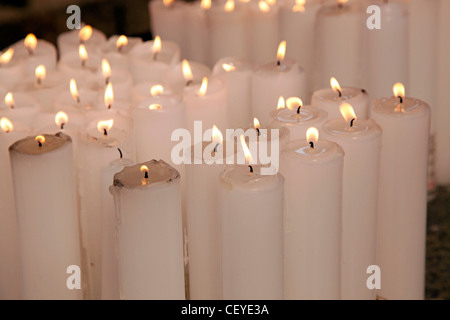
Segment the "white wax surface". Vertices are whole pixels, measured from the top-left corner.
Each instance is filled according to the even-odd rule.
[[[113,35],[104,43],[101,49],[103,54],[103,58],[107,59],[113,69],[118,68],[116,67],[123,68],[129,71],[129,52],[137,45],[142,43],[142,39],[137,37],[127,37],[128,41],[127,45],[123,46],[120,50],[117,47],[117,41],[120,35]]]
[[[182,64],[178,62],[174,67],[170,68],[161,81],[168,84],[171,90],[175,93],[182,93],[185,86],[186,88],[186,81],[183,75],[182,68]],[[189,63],[193,76],[193,82],[189,85],[196,84],[201,84],[203,77],[211,75],[211,69],[207,65],[200,63],[189,61]]]
[[[78,51],[72,51],[62,55],[58,63],[58,69],[66,75],[68,79],[74,78],[79,86],[84,83],[85,79],[86,79],[93,74],[101,70],[101,55],[91,51],[88,51],[88,57],[83,68],[82,63]]]
[[[46,66],[47,73],[48,72],[56,70],[57,58],[57,51],[55,46],[51,43],[45,40],[41,39],[37,39],[36,47],[32,55],[30,55],[27,48],[25,47],[24,40],[21,40],[12,45],[14,49],[14,54],[13,59],[18,60],[22,60],[25,65],[25,76],[34,76],[36,67],[42,64]]]
[[[57,39],[57,46],[59,51],[60,57],[68,53],[78,53],[79,46],[80,42],[79,37],[79,29],[75,29],[70,31],[60,34]],[[89,54],[90,53],[95,53],[100,54],[102,45],[106,42],[106,37],[104,33],[97,29],[93,29],[92,35],[84,44]]]
[[[190,60],[204,63],[210,65],[209,54],[212,49],[210,41],[214,38],[212,33],[208,16],[210,10],[204,10],[201,6],[201,1],[198,0],[185,5],[185,20],[183,30],[185,37],[184,41],[185,45],[183,53],[183,58]]]
[[[9,90],[13,90],[15,87],[22,79],[25,74],[25,64],[21,61],[15,61],[13,60],[8,63],[0,66],[0,85],[2,85]]]
[[[146,99],[152,97],[150,89],[155,85],[162,85],[164,90],[163,95],[172,95],[173,93],[167,85],[167,84],[159,82],[151,81],[147,81],[149,82],[142,82],[134,85],[131,91],[132,93],[132,99],[134,103],[134,105],[137,105]]]
[[[18,121],[31,126],[33,121],[36,116],[40,111],[40,106],[37,100],[28,93],[21,92],[15,93],[13,91],[14,107],[15,108],[11,108],[5,104],[4,98],[0,100],[0,117],[5,117],[12,121]]]

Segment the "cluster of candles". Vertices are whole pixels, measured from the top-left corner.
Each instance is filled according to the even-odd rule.
[[[272,53],[273,61],[260,63],[233,57],[223,57],[210,69],[206,64],[180,59],[180,46],[157,36],[151,41],[115,35],[108,39],[98,30],[85,26],[58,36],[59,61],[55,46],[31,34],[0,54],[0,94],[6,98],[0,105],[1,208],[0,225],[0,294],[1,298],[52,299],[185,299],[374,299],[376,293],[387,299],[423,298],[424,286],[427,161],[431,107],[422,100],[406,97],[404,85],[395,83],[393,97],[370,100],[365,89],[341,86],[334,76],[330,80],[331,87],[314,91],[310,105],[304,105],[300,97],[307,97],[305,73],[296,60],[285,58],[289,42],[281,41]],[[280,152],[280,166],[271,175],[263,174],[268,165],[262,163],[244,136],[224,138],[220,130],[244,128],[257,135],[257,150],[266,142]],[[193,123],[201,120],[207,142],[191,145],[182,151],[192,160],[190,166],[173,161],[173,132],[185,127],[193,135],[203,135]],[[81,265],[83,290],[68,290],[67,285],[67,267]],[[382,288],[377,292],[367,287],[367,267],[378,264],[382,271]],[[245,165],[228,164],[228,158],[243,153]],[[213,164],[205,162],[209,152],[222,160]],[[236,154],[223,154],[227,144],[232,144]]]

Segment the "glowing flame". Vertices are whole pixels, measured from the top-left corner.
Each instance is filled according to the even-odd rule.
[[[227,0],[224,6],[224,10],[227,12],[231,12],[233,11],[235,7],[235,3],[234,0]]]
[[[153,44],[153,48],[152,48],[154,56],[161,52],[162,44],[161,39],[159,35],[157,35],[154,40]]]
[[[337,80],[335,79],[337,78],[331,77],[330,80],[330,85],[332,88],[334,90],[338,92],[341,97],[342,92],[341,88]]]
[[[44,136],[43,135],[39,135],[35,137],[35,141],[38,142],[40,146],[44,143],[45,143],[46,140]]]
[[[223,136],[221,132],[217,127],[218,126],[213,125],[212,132],[212,141],[221,144],[223,141]]]
[[[115,120],[112,119],[108,120],[100,121],[97,123],[97,127],[98,131],[104,133],[104,134],[112,128],[114,121]]]
[[[193,81],[193,76],[192,71],[191,69],[188,61],[184,59],[182,62],[182,70],[184,78],[187,82]]]
[[[275,6],[277,1],[275,0],[265,0],[267,3],[268,4],[271,6]]]
[[[164,87],[162,85],[158,84],[157,85],[153,85],[150,89],[150,92],[152,96],[156,96],[160,95],[164,93]]]
[[[80,44],[79,47],[79,56],[83,63],[85,63],[86,62],[88,58],[88,54],[86,48],[83,44]]]
[[[150,105],[149,106],[149,110],[157,110],[162,109],[162,106],[158,104],[152,104]]]
[[[120,50],[125,46],[128,44],[128,39],[125,35],[121,35],[121,37],[120,35],[116,42],[116,47],[117,45],[118,50]]]
[[[270,11],[270,7],[267,3],[266,1],[262,0],[260,0],[258,3],[258,7],[260,11],[266,13]]]
[[[277,109],[282,109],[286,107],[285,102],[285,100],[283,96],[280,96],[278,100]]]
[[[340,105],[340,112],[346,122],[352,125],[353,121],[353,120],[357,118],[353,108],[349,103],[348,103],[345,102]]]
[[[147,166],[146,165],[142,165],[140,168],[140,172],[148,172],[149,170]]]
[[[306,0],[296,0],[295,4],[292,8],[292,11],[295,12],[304,12],[305,10],[305,6]]]
[[[55,116],[55,122],[57,126],[62,128],[64,125],[68,123],[68,116],[65,112],[61,111],[59,111]]]
[[[338,4],[341,5],[342,5],[348,2],[348,0],[338,0]]]
[[[286,50],[286,41],[281,41],[278,47],[277,54],[277,58],[278,62],[283,61],[285,56]]]
[[[405,88],[403,84],[401,83],[395,83],[393,87],[393,92],[395,97],[402,98],[402,100],[405,96]]]
[[[73,98],[78,102],[79,102],[79,95],[77,85],[75,79],[72,78],[70,81],[70,92]]]
[[[201,8],[204,10],[209,10],[211,7],[211,0],[201,0]]]
[[[142,185],[146,185],[148,183],[147,179],[148,181],[148,175],[149,169],[146,165],[142,165],[140,168],[140,172],[142,173],[143,171],[144,175],[144,178],[142,178],[141,183]]]
[[[79,31],[79,39],[81,43],[85,42],[85,41],[89,40],[92,35],[93,31],[92,27],[89,25],[85,26]]]
[[[14,54],[14,50],[13,48],[9,48],[9,49],[5,51],[5,52],[0,55],[0,62],[1,64],[5,64],[9,63],[9,62],[12,58]]]
[[[208,79],[207,77],[203,77],[202,82],[200,88],[197,93],[198,96],[205,96],[205,95],[207,91],[208,83]]]
[[[249,163],[253,163],[253,158],[249,149],[245,141],[245,139],[244,135],[240,135],[240,139],[242,147],[244,152],[246,163],[251,164]]]
[[[163,0],[163,3],[165,7],[169,7],[174,1],[175,0]]]
[[[14,128],[12,123],[8,118],[2,117],[0,121],[0,126],[3,132],[7,133],[11,132]]]
[[[104,98],[105,105],[109,108],[111,108],[112,104],[114,101],[114,96],[113,89],[111,81],[106,87],[105,91]]]
[[[25,37],[24,42],[25,47],[26,47],[30,54],[32,54],[36,48],[37,44],[37,39],[35,35],[31,33]]]
[[[288,108],[288,109],[293,110],[297,109],[297,110],[302,107],[303,107],[303,103],[301,99],[297,97],[291,97],[287,99],[286,100],[286,104]]]
[[[309,127],[311,128],[308,128],[306,134],[306,138],[308,143],[313,142],[313,144],[316,144],[319,138],[319,133],[317,129],[318,128],[313,127]]]
[[[256,118],[255,117],[253,121],[254,125],[255,130],[256,129],[260,129],[261,126],[259,120]]]
[[[14,104],[15,104],[12,92],[8,92],[5,97],[5,104],[10,108],[14,108]]]
[[[39,65],[35,70],[35,75],[38,83],[40,83],[45,80],[46,76],[46,69],[44,65]]]
[[[236,70],[236,67],[230,64],[224,63],[223,65],[222,63],[222,68],[227,72],[233,71]]]
[[[108,60],[104,59],[102,59],[102,73],[105,79],[108,79],[111,75],[111,68],[109,63]]]

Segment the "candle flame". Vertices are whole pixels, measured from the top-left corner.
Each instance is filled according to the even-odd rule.
[[[149,106],[149,110],[157,110],[162,109],[162,106],[158,104],[152,104],[150,105]]]
[[[394,96],[400,98],[400,97],[403,98],[405,97],[405,88],[403,84],[399,82],[394,84],[393,89]]]
[[[120,50],[125,46],[128,44],[128,38],[124,35],[120,35],[116,42],[117,49],[118,48]]]
[[[93,31],[92,27],[89,25],[85,26],[79,31],[79,39],[81,43],[85,42],[85,41],[89,40],[92,35]]]
[[[315,144],[316,144],[319,138],[319,134],[318,129],[314,127],[310,127],[309,129],[308,127],[306,134],[306,138],[308,143],[312,142]]]
[[[5,64],[9,63],[12,58],[14,54],[14,49],[12,48],[10,48],[4,52],[0,55],[0,62],[1,64]]]
[[[35,35],[31,33],[27,35],[24,40],[24,44],[25,46],[31,54],[33,53],[36,48],[37,44],[37,39]]]
[[[201,8],[204,10],[209,10],[211,7],[211,0],[201,0]]]
[[[39,83],[40,83],[45,80],[46,76],[46,67],[43,65],[39,65],[35,70],[35,75],[38,82]]]
[[[11,132],[14,128],[12,123],[8,118],[4,117],[2,117],[0,121],[0,126],[3,132],[7,133]]]
[[[253,163],[253,158],[249,149],[245,141],[245,139],[244,135],[240,135],[240,139],[242,147],[244,152],[246,163],[250,164]]]
[[[206,92],[207,92],[208,82],[208,78],[206,77],[205,76],[202,80],[202,81],[199,91],[197,93],[198,96],[205,96]]]
[[[336,78],[332,77],[330,79],[330,84],[331,88],[341,94],[342,92],[341,88],[339,84],[339,83]]]
[[[108,108],[108,109],[111,108],[112,104],[114,101],[114,96],[112,84],[113,83],[109,82],[106,87],[104,96],[104,100],[105,104]]]
[[[175,0],[163,0],[163,3],[165,7],[169,7]]]
[[[63,111],[59,111],[55,116],[55,122],[58,127],[62,127],[63,125],[67,124],[69,119],[68,120],[68,115],[64,112]]]
[[[88,58],[88,54],[86,48],[83,44],[80,44],[79,47],[79,55],[80,59],[84,62],[86,62]]]
[[[341,114],[347,123],[351,124],[353,120],[357,118],[353,108],[349,103],[345,102],[341,104],[339,109]]]
[[[106,129],[106,131],[108,131],[112,128],[114,121],[113,119],[108,119],[110,120],[104,120],[100,121],[97,123],[97,127],[98,131],[104,133]]]
[[[259,120],[255,117],[253,121],[254,125],[255,130],[256,129],[260,129],[261,126]]]
[[[12,92],[8,92],[5,97],[5,101],[4,99],[6,105],[10,108],[14,108],[14,104],[15,104]]]
[[[284,60],[286,51],[286,41],[281,41],[279,44],[277,52],[277,58],[278,62],[282,62],[280,61]]]
[[[107,59],[102,59],[102,73],[105,79],[108,79],[111,75],[111,68],[109,63]]]
[[[79,100],[79,95],[77,85],[75,79],[71,78],[73,79],[70,79],[70,92],[73,98],[78,102]]]
[[[157,53],[161,52],[162,44],[161,39],[159,35],[157,35],[154,40],[153,45],[153,49],[152,47],[153,53],[154,55],[159,54]]]
[[[146,165],[142,165],[140,168],[140,172],[148,172],[149,170],[149,169]]]
[[[260,11],[266,13],[270,11],[270,7],[267,3],[266,1],[262,0],[260,0],[258,3],[258,7]]]
[[[35,141],[39,143],[39,144],[43,144],[46,140],[44,136],[43,135],[39,135],[35,137]]]
[[[278,100],[277,109],[284,109],[286,107],[285,102],[285,100],[283,96],[280,96]]]
[[[182,62],[182,70],[184,78],[184,79],[188,82],[193,80],[193,76],[191,68],[188,61],[184,59]]]
[[[164,87],[162,85],[158,84],[157,85],[153,85],[150,89],[150,92],[152,96],[156,96],[160,95],[164,93]]]
[[[230,64],[224,63],[223,62],[222,67],[226,72],[228,72],[236,70],[236,67]]]
[[[268,4],[271,6],[275,6],[277,2],[276,0],[265,0],[267,3]]]
[[[224,10],[227,12],[231,12],[234,11],[235,7],[235,3],[234,0],[227,0],[224,6]]]
[[[144,177],[141,179],[141,183],[143,186],[147,185],[148,181],[148,175],[149,169],[146,165],[142,165],[140,168],[140,172],[143,173],[144,173]]]
[[[348,0],[338,0],[338,4],[341,5],[342,5],[348,2]]]
[[[213,125],[212,132],[212,141],[215,142],[219,143],[219,144],[223,143],[223,136],[221,132],[216,125]]]
[[[290,98],[286,99],[286,103],[287,107],[289,110],[294,110],[303,107],[303,103],[301,99],[297,97],[288,97]]]

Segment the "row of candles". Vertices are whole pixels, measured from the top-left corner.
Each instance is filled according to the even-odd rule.
[[[402,85],[396,85],[394,97],[375,100],[371,108],[367,92],[361,88],[341,87],[333,77],[332,88],[315,91],[311,106],[304,105],[299,97],[305,95],[304,73],[295,60],[285,59],[286,42],[279,43],[275,61],[255,66],[241,59],[224,58],[211,70],[203,64],[181,61],[178,45],[157,38],[147,42],[121,37],[106,39],[99,31],[87,26],[80,30],[62,34],[57,40],[62,59],[56,61],[55,48],[31,35],[2,53],[0,72],[10,75],[2,80],[7,88],[19,88],[26,82],[25,91],[9,94],[1,110],[2,131],[0,144],[5,181],[1,195],[3,227],[2,266],[2,296],[22,296],[26,298],[81,298],[81,292],[67,290],[65,269],[71,264],[87,265],[88,296],[95,298],[128,298],[184,298],[183,251],[189,251],[189,294],[192,299],[289,298],[371,298],[375,293],[367,289],[365,269],[377,262],[383,270],[383,295],[388,298],[422,298],[423,289],[426,200],[426,171],[430,113],[428,105],[416,99],[406,98]],[[204,128],[247,128],[252,116],[257,116],[263,126],[255,124],[260,138],[266,137],[263,127],[278,128],[281,154],[280,173],[262,176],[256,154],[247,154],[248,166],[196,165],[173,163],[171,155],[175,143],[170,138],[175,129],[186,127],[195,135],[194,121],[201,120]],[[182,210],[186,213],[187,250],[183,250]],[[22,80],[33,65],[37,65],[31,81]],[[375,262],[375,232],[378,236],[379,252]],[[15,232],[21,248],[14,247]],[[18,233],[14,225],[17,209]]]

